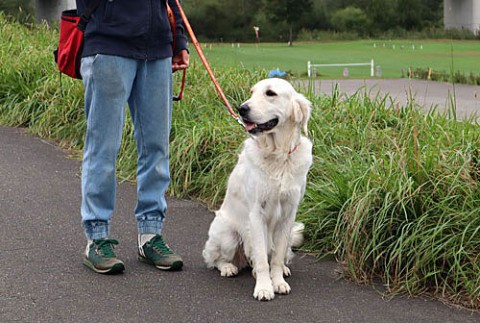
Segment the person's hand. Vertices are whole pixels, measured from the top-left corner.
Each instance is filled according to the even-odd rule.
[[[178,70],[183,70],[189,67],[189,54],[187,50],[181,50],[178,54],[172,57],[172,71],[174,72]]]

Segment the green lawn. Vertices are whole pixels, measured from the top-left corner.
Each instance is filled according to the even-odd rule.
[[[453,70],[467,74],[471,73],[480,74],[480,41],[424,41],[395,40],[389,41],[365,40],[360,41],[313,43],[296,43],[291,48],[285,44],[240,44],[240,46],[229,44],[203,44],[204,51],[212,66],[233,66],[242,65],[247,69],[262,68],[271,69],[278,68],[284,71],[289,71],[296,76],[307,74],[307,61],[318,64],[345,63],[363,63],[374,59],[376,65],[381,67],[382,77],[389,78],[399,78],[402,74],[402,69],[406,72],[409,67],[430,67],[435,70],[451,72],[453,62]],[[318,71],[322,78],[342,78],[343,67],[328,67]],[[370,67],[364,67],[349,67],[349,76],[356,78],[369,78]],[[192,54],[195,51],[191,47]]]

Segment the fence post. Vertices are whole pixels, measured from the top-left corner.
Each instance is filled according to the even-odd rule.
[[[371,77],[374,77],[374,61],[372,58],[371,63]]]
[[[309,60],[307,63],[307,71],[308,77],[311,77],[311,63]]]

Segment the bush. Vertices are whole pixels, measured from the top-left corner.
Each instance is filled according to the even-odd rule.
[[[472,72],[468,75],[458,71],[452,74],[445,71],[437,71],[430,68],[408,68],[409,72],[406,76],[402,70],[402,77],[406,77],[418,79],[445,82],[449,82],[463,84],[476,85],[480,85],[480,74],[477,75]]]

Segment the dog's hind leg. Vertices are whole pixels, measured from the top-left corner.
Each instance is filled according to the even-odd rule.
[[[236,233],[228,222],[220,216],[217,215],[211,225],[209,232],[209,237],[205,245],[203,252],[203,256],[206,263],[209,268],[215,267],[220,271],[221,276],[230,277],[238,274],[239,269],[233,262],[235,255],[239,248],[240,244],[240,236]]]
[[[304,224],[300,222],[295,222],[292,228],[290,238],[290,243],[292,248],[298,248],[302,246],[304,239],[303,233],[305,228]]]
[[[290,245],[289,245],[285,259],[284,266],[284,276],[288,277],[289,276],[291,275],[291,270],[286,266],[289,265],[294,257],[294,253],[291,248],[298,248],[302,245],[304,240],[303,233],[305,226],[303,223],[299,222],[295,222],[292,228],[290,238]]]

